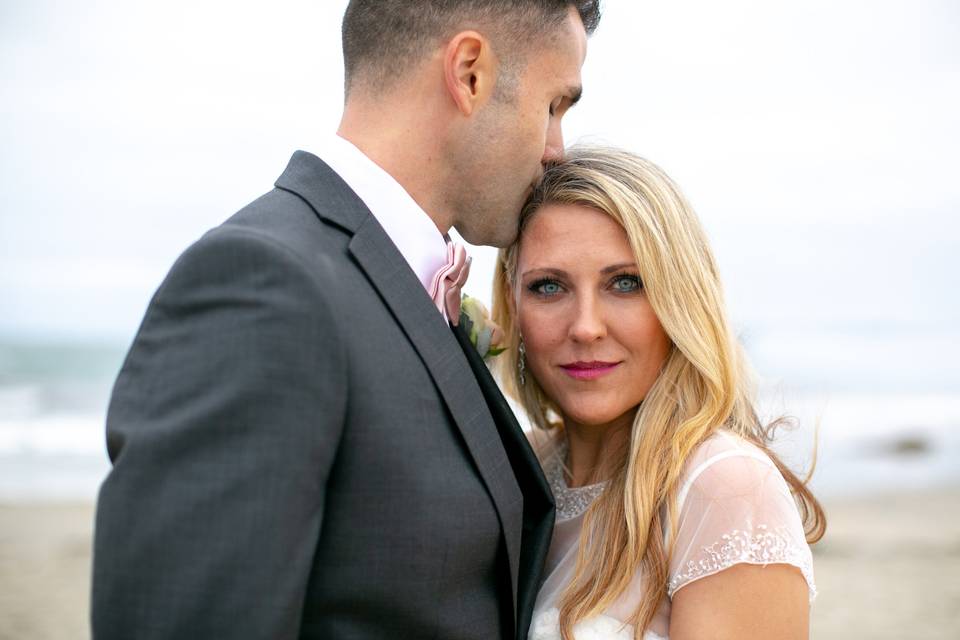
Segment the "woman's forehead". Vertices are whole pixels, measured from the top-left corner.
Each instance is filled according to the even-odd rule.
[[[593,255],[607,259],[617,254],[621,257],[633,255],[625,230],[615,219],[606,213],[587,206],[575,204],[547,204],[532,215],[520,239],[519,262],[542,261],[577,261]]]

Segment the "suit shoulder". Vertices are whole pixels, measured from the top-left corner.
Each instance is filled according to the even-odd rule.
[[[288,298],[316,307],[332,306],[336,301],[328,299],[331,290],[326,272],[309,264],[287,246],[268,235],[246,228],[220,226],[209,231],[185,250],[177,259],[155,293],[150,308],[179,308],[184,305],[211,308],[235,304],[242,299],[251,304],[272,304],[281,299]]]
[[[274,189],[253,201],[224,222],[219,228],[228,231],[232,229],[242,229],[286,247],[308,263],[315,261],[319,256],[333,257],[344,256],[351,236],[341,228],[319,217],[312,207],[297,195],[282,189]]]

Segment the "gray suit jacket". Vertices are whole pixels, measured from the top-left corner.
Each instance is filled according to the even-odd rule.
[[[484,639],[525,637],[554,518],[552,498],[531,450],[486,370],[461,331],[451,331],[394,245],[358,197],[317,157],[298,151],[271,191],[204,236],[180,257],[152,300],[114,388],[107,420],[107,442],[113,468],[99,492],[94,550],[92,621],[95,640],[142,638],[469,638]]]

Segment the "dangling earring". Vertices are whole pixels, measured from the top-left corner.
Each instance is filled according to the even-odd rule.
[[[519,354],[517,364],[520,385],[525,387],[525,346],[521,335],[518,350]]]

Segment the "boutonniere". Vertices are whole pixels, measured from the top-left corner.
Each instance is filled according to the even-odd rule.
[[[505,350],[503,345],[504,335],[500,327],[492,320],[486,307],[478,300],[463,294],[461,301],[461,317],[460,321],[471,342],[483,359],[497,356]]]

